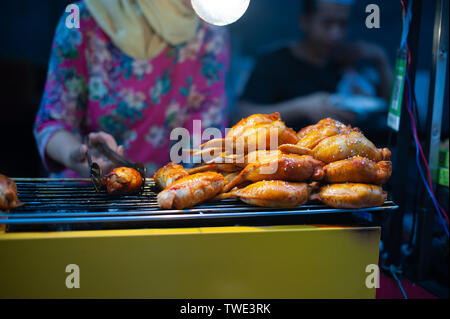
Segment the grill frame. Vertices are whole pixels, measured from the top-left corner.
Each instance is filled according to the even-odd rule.
[[[330,218],[336,219],[336,223],[349,222],[349,216],[354,221],[354,214],[369,220],[367,214],[375,216],[398,209],[397,205],[389,200],[381,207],[368,208],[360,210],[350,209],[334,209],[318,203],[311,203],[290,209],[279,209],[250,206],[240,201],[232,199],[207,202],[186,210],[160,210],[156,204],[156,186],[153,179],[147,179],[143,192],[139,195],[121,197],[109,195],[104,191],[97,193],[89,179],[15,178],[20,200],[26,204],[12,212],[0,212],[0,224],[7,224],[7,231],[42,230],[57,229],[61,230],[125,228],[178,227],[221,224],[232,225],[245,223],[253,225],[280,224],[287,224],[291,222],[317,223],[317,217],[328,217],[318,219],[328,223]]]

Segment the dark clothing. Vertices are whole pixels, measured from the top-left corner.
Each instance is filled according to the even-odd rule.
[[[292,52],[290,48],[284,48],[259,58],[241,99],[250,103],[265,104],[271,104],[283,102],[294,98],[308,95],[313,93],[324,92],[335,93],[339,81],[341,77],[341,72],[337,63],[332,61],[321,67],[315,66],[308,63],[295,56]],[[286,123],[296,128],[301,127],[308,123],[291,122],[285,118]]]

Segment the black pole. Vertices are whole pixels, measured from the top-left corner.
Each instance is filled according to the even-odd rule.
[[[432,68],[430,76],[430,85],[425,138],[423,146],[431,171],[433,185],[434,189],[437,177],[437,172],[442,119],[443,105],[445,90],[445,84],[447,68],[448,40],[448,15],[449,5],[448,0],[438,0],[436,4],[436,11],[434,24],[433,37]],[[427,192],[422,199],[423,204],[419,212],[418,220],[417,239],[415,254],[415,277],[421,281],[426,280],[430,276],[433,229],[436,213],[434,205]]]
[[[411,128],[409,116],[407,108],[407,89],[405,85],[402,106],[399,131],[397,137],[395,156],[393,160],[392,193],[394,200],[400,207],[398,212],[391,215],[388,228],[389,236],[387,245],[388,255],[387,264],[399,265],[401,258],[401,252],[403,225],[403,219],[408,200],[406,191],[409,179],[408,170],[408,165],[411,152]],[[412,17],[408,39],[408,43],[411,55],[411,64],[408,72],[412,88],[414,88],[419,42],[419,38],[421,19],[422,0],[409,0],[413,1],[412,8]]]

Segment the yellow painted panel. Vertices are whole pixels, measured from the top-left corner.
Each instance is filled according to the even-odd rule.
[[[276,227],[221,227],[182,229],[138,230],[18,234],[0,234],[0,298],[374,298],[376,290],[365,287],[366,265],[378,263],[378,250],[380,231],[379,227],[339,227],[280,226]],[[65,270],[68,263],[80,266],[80,289],[68,289],[65,284],[67,274]]]

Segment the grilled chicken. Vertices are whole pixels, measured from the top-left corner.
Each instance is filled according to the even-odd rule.
[[[248,164],[234,180],[225,186],[223,191],[227,192],[236,186],[248,181],[252,182],[256,182],[264,180],[283,180],[287,181],[300,182],[321,180],[324,174],[322,166],[324,164],[310,156],[305,156],[281,154],[263,158],[258,161]]]
[[[241,136],[247,129],[252,128],[260,125],[273,123],[275,121],[280,120],[280,113],[274,113],[269,115],[265,114],[255,114],[243,119],[230,129],[226,135],[224,139],[232,140],[237,138]],[[210,148],[215,148],[217,147],[223,150],[224,146],[223,144],[225,140],[223,139],[214,139],[206,143],[201,146],[201,149]]]
[[[391,153],[387,148],[381,149],[376,148],[373,143],[368,140],[362,133],[353,131],[352,132],[340,134],[322,140],[313,150],[313,156],[317,159],[325,163],[329,163],[357,156],[365,157],[373,161],[378,162],[384,160],[389,160]]]
[[[280,119],[269,124],[258,124],[243,131],[240,136],[231,138],[221,139],[217,139],[207,143],[205,147],[199,150],[190,150],[189,152],[193,154],[193,156],[201,156],[205,162],[208,162],[214,160],[222,155],[224,151],[226,155],[238,154],[236,155],[245,155],[252,151],[261,150],[277,150],[279,145],[286,144],[293,144],[297,143],[298,139],[294,131],[286,126]]]
[[[350,126],[346,126],[346,125],[338,121],[331,118],[326,118],[321,120],[317,123],[313,125],[308,126],[304,128],[297,133],[297,135],[299,139],[300,140],[304,138],[311,133],[315,131],[319,130],[324,127],[335,127],[339,129],[345,130],[350,128]]]
[[[299,140],[296,145],[290,144],[280,145],[279,149],[283,152],[288,154],[309,155],[313,155],[312,149],[323,140],[327,138],[335,135],[352,131],[359,131],[358,129],[354,129],[349,126],[347,126],[342,123],[331,118],[327,118],[320,121],[316,124],[307,127],[297,133]]]
[[[143,185],[143,180],[139,172],[132,168],[124,167],[120,167],[113,170],[103,178],[102,182],[106,186],[108,194],[121,195],[127,195],[134,194],[138,193],[141,189]]]
[[[359,209],[379,206],[383,205],[387,198],[387,193],[383,191],[382,187],[374,185],[354,183],[346,183],[344,184],[334,184],[321,187],[318,193],[312,196],[311,199],[317,199],[329,206],[334,208],[349,209]]]
[[[348,182],[372,184],[382,185],[388,181],[392,172],[392,163],[389,161],[381,161],[377,163],[363,157],[358,156],[353,158],[330,163],[324,167],[325,176],[324,177],[324,181],[328,183],[343,183]]]
[[[219,199],[228,198],[238,198],[248,204],[257,206],[279,208],[290,208],[305,204],[308,200],[313,187],[305,183],[298,183],[275,180],[270,181],[261,181],[250,185],[244,188],[238,189],[231,192],[219,195]]]
[[[5,176],[0,173],[0,210],[8,211],[16,208],[23,205],[18,199],[17,195],[18,195],[17,187],[14,181]]]
[[[194,206],[197,204],[215,197],[222,190],[224,182],[224,178],[221,174],[213,172],[207,172],[187,176],[177,181],[158,194],[157,199],[159,207],[165,209],[182,209]]]
[[[185,170],[183,166],[176,164],[172,162],[161,168],[155,173],[154,178],[155,182],[160,189],[165,189],[176,181],[180,179],[189,175],[189,173]]]
[[[200,149],[187,151],[194,156],[201,156],[206,164],[217,159],[222,160],[224,156],[223,153],[227,156],[235,154],[241,156],[257,150],[276,150],[280,144],[296,144],[298,140],[296,133],[292,129],[288,128],[280,118],[279,113],[275,113],[270,115],[256,114],[242,120],[229,131],[224,139],[215,139],[201,145]]]
[[[222,163],[218,163],[216,164],[206,164],[192,168],[187,170],[190,175],[203,172],[207,172],[211,171],[223,173],[231,173],[240,171],[242,169],[237,166],[233,164]]]

